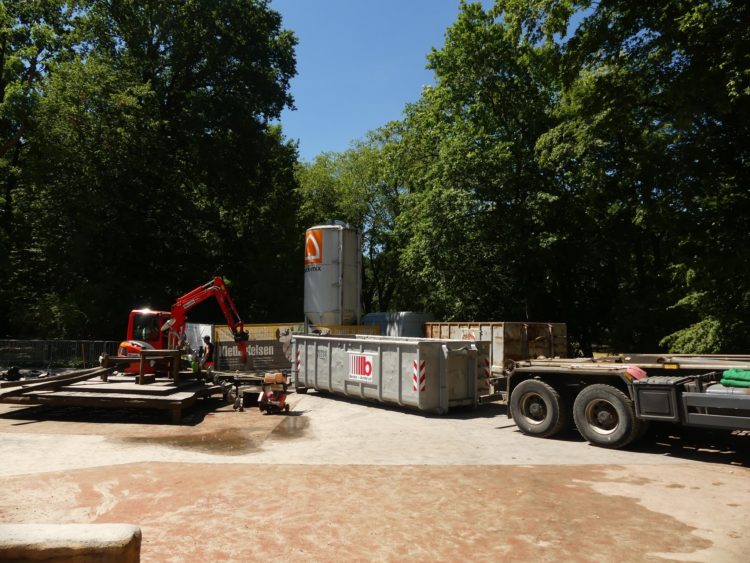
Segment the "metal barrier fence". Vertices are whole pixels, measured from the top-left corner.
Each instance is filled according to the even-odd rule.
[[[214,369],[218,371],[264,371],[291,370],[291,343],[277,340],[254,340],[246,343],[246,360],[243,365],[238,344],[233,341],[218,341],[215,350],[215,364]]]
[[[0,340],[0,367],[7,367],[11,366],[40,368],[57,367],[94,367],[99,365],[99,356],[105,352],[111,355],[116,355],[119,342],[115,341],[56,340]]]

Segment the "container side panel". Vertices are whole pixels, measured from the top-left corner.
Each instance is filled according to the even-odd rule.
[[[504,369],[505,365],[505,328],[503,323],[503,325],[492,326],[491,355],[490,361],[492,371],[498,373]]]
[[[504,323],[504,339],[503,362],[510,360],[519,360],[525,358],[527,353],[525,334],[525,328],[523,323],[512,322],[510,323]]]
[[[449,354],[447,360],[447,370],[446,374],[447,378],[448,396],[449,404],[461,403],[470,397],[470,391],[471,385],[468,379],[468,375],[466,367],[467,359],[466,355],[454,354]]]
[[[441,377],[441,371],[446,367],[442,359],[442,341],[419,344],[419,353],[420,361],[415,383],[412,376],[412,384],[409,388],[412,395],[416,400],[419,409],[431,411],[438,410],[441,406],[441,391],[444,396],[447,392]]]
[[[381,335],[381,330],[379,325],[315,325],[315,328],[322,331],[322,333],[335,336],[348,335],[356,335],[360,334],[377,335]]]
[[[549,357],[567,357],[567,328],[565,323],[539,323],[505,322],[470,323],[444,322],[430,322],[425,324],[425,335],[431,338],[458,340],[473,340],[479,342],[490,342],[489,357],[492,373],[499,374],[509,362],[537,357],[541,355]]]
[[[493,393],[493,387],[490,381],[492,366],[491,356],[492,344],[491,342],[477,342],[477,347],[478,351],[477,358],[477,379],[478,391],[480,395],[487,395]]]
[[[542,356],[547,357],[551,357],[553,349],[552,335],[550,325],[545,323],[530,323],[526,325],[526,334],[528,354],[528,358],[533,359]]]
[[[552,323],[553,354],[552,357],[566,358],[568,356],[567,327],[565,323]]]
[[[350,355],[345,342],[331,342],[329,345],[329,356],[327,356],[325,362],[326,378],[326,389],[330,391],[342,393],[349,396],[358,394],[351,388],[355,387],[359,382],[351,378]]]

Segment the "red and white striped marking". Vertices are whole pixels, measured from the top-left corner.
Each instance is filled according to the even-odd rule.
[[[301,364],[301,353],[299,349],[296,352],[296,370],[299,371]]]
[[[485,384],[488,390],[491,388],[490,380],[491,372],[490,366],[490,362],[488,358],[485,358],[484,361],[483,375],[485,382]]]
[[[417,360],[414,360],[413,365],[413,392],[421,391],[422,392],[426,390],[426,361],[423,360],[418,366]]]

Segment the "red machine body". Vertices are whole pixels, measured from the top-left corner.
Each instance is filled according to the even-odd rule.
[[[260,394],[259,401],[259,409],[261,412],[265,411],[269,414],[281,413],[282,411],[288,414],[290,407],[286,401],[288,396],[286,390],[281,391],[277,390],[273,391],[264,391]]]
[[[260,411],[269,414],[279,413],[283,412],[288,413],[291,407],[287,403],[287,389],[288,381],[285,375],[279,371],[275,373],[269,373],[265,374],[258,405]]]
[[[244,331],[244,325],[222,278],[217,276],[205,284],[196,288],[178,299],[172,306],[170,312],[147,309],[135,309],[130,312],[126,340],[120,343],[118,356],[137,356],[142,349],[174,349],[178,347],[184,335],[187,313],[193,308],[207,299],[213,297],[217,300],[237,343],[244,364],[247,354],[246,343],[248,339],[248,333]],[[139,371],[135,363],[124,371],[130,373]]]

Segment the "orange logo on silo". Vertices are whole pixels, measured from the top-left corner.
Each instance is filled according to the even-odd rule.
[[[306,232],[305,249],[305,265],[318,264],[322,263],[323,258],[322,253],[323,232],[320,230],[312,230]]]

